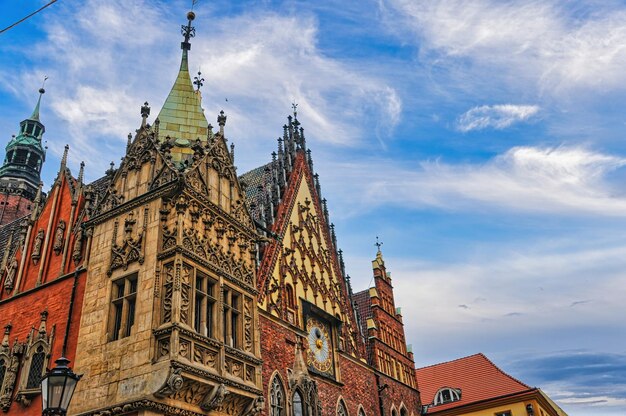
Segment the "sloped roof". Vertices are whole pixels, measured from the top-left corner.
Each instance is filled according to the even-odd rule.
[[[426,367],[416,369],[417,382],[420,388],[423,405],[433,404],[435,395],[441,388],[448,387],[461,390],[461,400],[447,403],[429,408],[428,413],[432,413],[481,401],[497,398],[527,391],[532,388],[507,374],[490,361],[485,355],[480,353],[466,357]]]
[[[267,187],[271,186],[272,181],[270,167],[271,169],[271,162],[251,170],[239,176],[239,181],[244,185],[246,202],[252,216],[255,220],[259,220],[260,215],[259,210],[262,200],[266,195],[265,191]]]
[[[30,214],[26,215],[18,218],[11,222],[4,225],[0,226],[0,262],[5,254],[8,249],[9,253],[13,253],[17,247],[19,242],[19,230],[21,225],[24,220],[28,219]],[[10,237],[13,233],[13,237],[10,248],[8,245]]]
[[[201,107],[200,93],[194,89],[189,72],[187,50],[183,50],[180,68],[174,84],[163,106],[158,115],[159,125],[159,140],[163,141],[168,136],[172,138],[176,147],[172,152],[175,162],[179,153],[194,153],[190,148],[197,138],[206,143],[208,130],[208,123]]]

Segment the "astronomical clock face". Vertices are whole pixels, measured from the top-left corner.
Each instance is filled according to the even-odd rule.
[[[314,318],[307,318],[307,338],[308,342],[307,361],[308,365],[323,373],[332,374],[333,372],[333,366],[332,347],[329,333],[330,333],[328,325],[319,321]]]

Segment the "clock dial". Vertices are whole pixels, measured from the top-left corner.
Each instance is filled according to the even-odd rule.
[[[329,332],[326,325],[313,318],[309,318],[307,321],[307,330],[308,334],[307,338],[308,342],[308,349],[307,360],[309,365],[322,372],[327,373],[331,372],[332,368],[332,352],[330,342]]]

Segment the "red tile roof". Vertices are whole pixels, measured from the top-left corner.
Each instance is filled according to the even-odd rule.
[[[436,406],[429,408],[428,413],[432,413],[442,410],[463,406],[468,404],[514,394],[530,390],[529,386],[503,372],[484,355],[480,353],[463,358],[422,368],[416,369],[416,375],[421,394],[423,405],[433,404],[436,393],[443,387],[448,387],[461,390],[461,400]]]

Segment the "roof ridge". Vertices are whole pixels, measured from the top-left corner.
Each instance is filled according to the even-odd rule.
[[[502,374],[506,376],[516,382],[530,389],[534,388],[530,386],[516,378],[505,372],[497,365],[481,352],[477,354],[480,355],[499,371]]]

